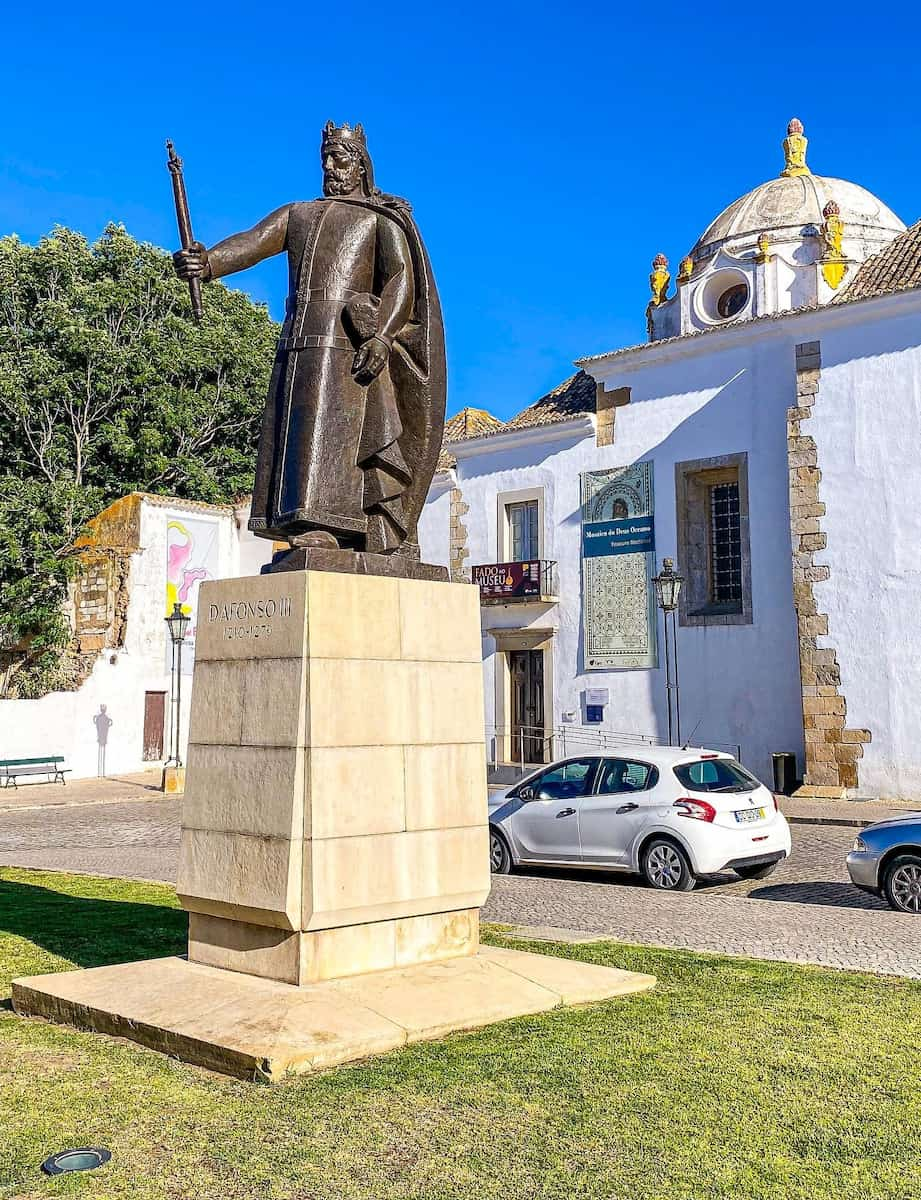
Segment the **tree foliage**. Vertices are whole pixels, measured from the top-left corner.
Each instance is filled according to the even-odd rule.
[[[277,330],[264,307],[218,284],[204,288],[204,318],[200,326],[192,319],[187,286],[174,277],[169,255],[111,224],[92,246],[82,235],[61,227],[32,247],[13,237],[0,238],[0,654],[5,647],[8,688],[19,695],[41,690],[53,675],[48,672],[70,636],[63,605],[74,568],[74,543],[88,519],[119,496],[138,489],[219,503],[231,501],[250,490],[258,431]]]

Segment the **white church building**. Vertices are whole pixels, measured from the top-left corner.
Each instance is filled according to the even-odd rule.
[[[419,529],[423,558],[449,567],[452,578],[481,584],[487,747],[494,762],[540,761],[634,738],[666,739],[665,639],[651,581],[666,557],[684,578],[676,634],[682,741],[729,748],[767,782],[775,752],[793,752],[806,788],[819,794],[921,799],[921,741],[916,705],[921,689],[921,469],[921,222],[908,230],[887,206],[859,185],[811,173],[801,124],[789,125],[780,174],[728,205],[681,261],[673,283],[663,254],[653,260],[646,343],[579,360],[577,374],[505,423],[481,409],[465,409],[448,423],[443,451]],[[0,757],[62,752],[76,776],[137,770],[167,757],[171,677],[164,615],[177,595],[192,607],[200,580],[257,573],[273,549],[246,532],[246,511],[139,495],[118,501],[96,520],[73,600],[74,631],[88,668],[79,689],[32,700],[0,700]],[[192,677],[183,673],[183,712]]]
[[[422,529],[424,554],[451,567],[453,577],[481,580],[487,735],[496,761],[560,756],[627,735],[665,737],[667,727],[663,632],[651,580],[666,556],[685,579],[678,612],[677,653],[682,740],[738,749],[745,764],[769,782],[773,752],[793,752],[807,788],[819,794],[921,798],[921,728],[916,707],[921,688],[921,469],[921,223],[909,230],[880,200],[859,185],[811,173],[801,124],[788,127],[781,173],[728,206],[681,261],[673,291],[664,255],[653,261],[647,343],[581,359],[576,375],[506,423],[470,409],[452,420]],[[645,551],[629,552],[629,531],[647,529]]]

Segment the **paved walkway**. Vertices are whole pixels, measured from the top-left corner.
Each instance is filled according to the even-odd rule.
[[[882,900],[859,891],[851,886],[844,861],[855,835],[854,827],[793,825],[793,853],[767,881],[741,881],[731,874],[700,886],[691,893],[671,895],[651,891],[632,878],[614,874],[537,871],[496,878],[483,914],[485,919],[527,926],[550,926],[606,935],[623,941],[844,968],[921,978],[921,918],[896,913]]]
[[[817,799],[811,800],[782,796],[777,796],[779,807],[791,823],[839,825],[857,827],[866,827],[876,822],[911,812],[921,812],[921,803],[907,801],[900,804],[870,800],[838,801]]]
[[[599,934],[625,941],[921,977],[921,918],[894,913],[883,902],[851,887],[843,861],[856,833],[852,826],[794,825],[794,854],[766,881],[741,881],[731,874],[685,895],[655,893],[627,876],[573,871],[532,870],[496,879],[483,914],[486,920],[529,927],[541,926]],[[81,804],[51,810],[38,808],[0,811],[0,864],[72,871],[174,882],[178,855],[180,800],[163,798]]]
[[[139,799],[150,799],[152,794],[161,793],[162,767],[146,771],[102,778],[77,779],[65,783],[38,783],[25,785],[0,787],[0,813],[8,809],[17,810],[31,808],[65,807],[86,804],[109,803]]]

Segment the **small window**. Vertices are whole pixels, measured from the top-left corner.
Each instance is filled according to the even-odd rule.
[[[760,782],[733,759],[706,759],[676,766],[673,770],[676,777],[683,787],[693,791],[704,792],[724,792],[733,793],[750,792],[760,786]]]
[[[715,484],[710,489],[710,599],[712,604],[740,606],[742,597],[742,557],[739,485],[737,481]]]
[[[721,318],[728,319],[738,314],[744,307],[748,299],[749,291],[747,284],[743,282],[734,285],[725,290],[720,296],[717,302],[717,312]]]
[[[607,759],[603,765],[598,794],[614,794],[647,790],[655,785],[658,779],[658,769],[643,763],[617,759]]]
[[[506,510],[509,534],[509,547],[511,554],[511,561],[522,562],[539,558],[539,507],[537,499],[507,505]]]
[[[676,464],[676,509],[678,557],[686,581],[680,596],[679,619],[682,625],[724,625],[752,623],[751,563],[747,454],[740,453]]]
[[[544,773],[526,785],[537,795],[553,799],[567,799],[584,796],[590,793],[595,771],[597,759],[571,761],[561,764]]]

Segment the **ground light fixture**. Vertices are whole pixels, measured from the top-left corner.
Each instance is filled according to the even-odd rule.
[[[45,1174],[51,1176],[80,1171],[93,1170],[107,1163],[111,1158],[111,1152],[103,1148],[93,1148],[89,1147],[72,1149],[53,1154],[42,1163],[41,1168]]]
[[[663,561],[661,572],[651,580],[655,588],[657,604],[663,613],[666,668],[666,684],[668,715],[668,745],[681,744],[681,736],[677,644],[677,613],[679,598],[684,578],[675,572],[673,559],[666,557]],[[678,740],[673,740],[673,728]],[[674,728],[672,713],[674,704]]]

